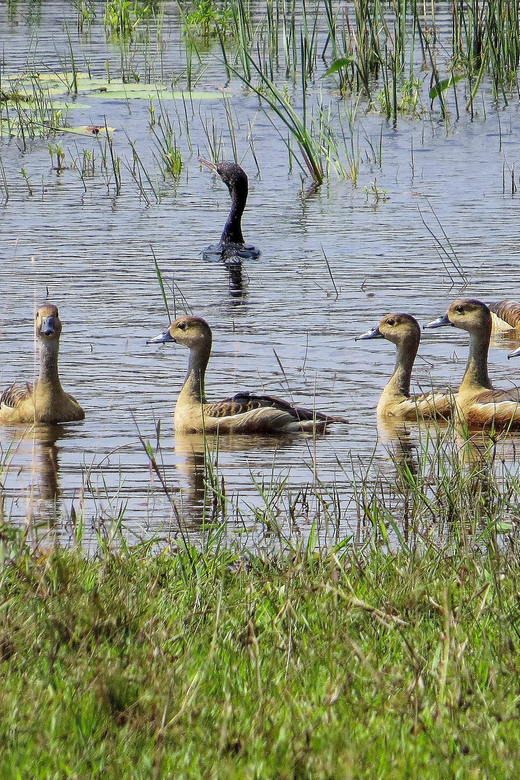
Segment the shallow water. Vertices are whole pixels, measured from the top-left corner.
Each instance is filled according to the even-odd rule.
[[[290,172],[286,145],[258,104],[237,81],[227,85],[217,46],[204,53],[197,88],[211,97],[187,101],[189,140],[184,125],[184,104],[167,98],[155,102],[156,115],[167,112],[175,126],[184,166],[179,182],[163,181],[155,162],[148,99],[118,100],[99,94],[79,95],[69,124],[114,126],[114,153],[122,158],[122,189],[116,196],[113,174],[100,171],[106,140],[70,134],[30,141],[0,139],[0,156],[9,190],[0,187],[0,254],[4,275],[0,298],[1,384],[32,378],[36,367],[31,323],[34,310],[45,298],[58,305],[64,325],[60,363],[62,383],[86,408],[86,421],[45,430],[1,429],[0,438],[7,466],[3,473],[4,515],[19,523],[32,516],[67,538],[81,515],[90,539],[122,518],[130,539],[178,533],[178,512],[195,534],[204,523],[228,517],[232,531],[255,533],[282,518],[292,518],[288,532],[307,532],[317,514],[322,516],[327,538],[359,532],[357,482],[361,476],[382,470],[392,481],[394,436],[378,432],[374,409],[395,360],[392,346],[385,341],[354,343],[354,339],[390,311],[408,311],[423,323],[439,315],[459,292],[488,301],[520,295],[520,274],[517,257],[518,197],[503,187],[504,171],[514,163],[520,132],[518,100],[500,107],[487,100],[472,121],[466,113],[448,127],[435,115],[401,120],[395,129],[377,113],[359,109],[355,137],[361,161],[357,186],[333,173],[317,192],[304,198],[298,168]],[[350,418],[348,426],[335,425],[325,437],[236,438],[219,441],[216,474],[204,469],[204,443],[197,437],[173,437],[173,404],[185,374],[188,353],[179,345],[147,346],[146,341],[169,323],[153,264],[154,255],[170,290],[171,310],[205,316],[214,330],[214,348],[207,381],[208,398],[217,399],[243,389],[265,391]],[[154,37],[122,54],[117,42],[107,42],[99,18],[87,34],[78,34],[72,3],[1,4],[2,80],[28,69],[62,73],[70,62],[69,32],[79,68],[99,78],[120,76],[122,66],[141,74],[183,74],[184,53],[175,3],[166,3],[161,46]],[[214,94],[227,86],[239,160],[250,176],[250,196],[242,224],[246,241],[262,249],[259,260],[244,263],[241,280],[231,279],[223,264],[203,262],[201,251],[219,238],[230,204],[225,186],[200,167],[197,156],[211,157],[206,132],[215,126],[223,158],[232,158],[232,142],[223,99]],[[456,385],[463,374],[468,338],[453,328],[425,333],[413,378],[423,387]],[[490,354],[490,371],[498,387],[520,382],[520,363],[505,360],[514,341],[497,337]],[[129,141],[133,141],[160,194],[159,203],[147,186],[148,204],[129,172],[132,156]],[[72,165],[87,149],[96,155],[95,175],[82,179]],[[59,143],[65,152],[65,171],[53,170],[48,146]],[[343,105],[326,79],[314,85],[328,103]],[[225,503],[204,495],[205,479],[225,492]],[[158,476],[142,443],[157,443]],[[413,445],[423,434],[419,425],[408,425],[407,441]],[[514,467],[515,438],[504,444],[504,457]],[[450,258],[452,250],[468,278],[466,285]],[[382,143],[382,165],[375,164],[373,150]],[[252,133],[259,174],[249,145]]]

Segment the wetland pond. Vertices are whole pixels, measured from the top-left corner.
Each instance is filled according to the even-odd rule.
[[[104,2],[18,2],[0,3],[1,89],[33,94],[32,101],[0,104],[0,255],[4,278],[0,295],[1,383],[32,380],[37,367],[32,323],[35,310],[45,299],[59,306],[63,327],[60,356],[60,380],[86,410],[85,422],[52,427],[0,429],[4,522],[32,522],[64,540],[73,537],[81,517],[87,546],[120,525],[129,540],[176,538],[180,522],[195,539],[208,521],[227,519],[229,535],[248,533],[254,540],[276,525],[284,536],[309,534],[316,520],[321,538],[329,542],[362,532],[366,517],[363,497],[379,489],[399,504],[395,467],[400,458],[414,459],[426,440],[443,434],[424,425],[408,424],[402,432],[378,429],[374,407],[395,363],[394,347],[385,341],[355,343],[354,339],[390,311],[408,311],[422,324],[443,313],[458,293],[488,301],[520,296],[518,197],[514,169],[520,142],[519,93],[498,100],[484,77],[470,113],[465,81],[446,92],[447,116],[428,95],[431,77],[416,49],[407,64],[418,84],[418,104],[391,122],[377,101],[355,93],[340,94],[335,74],[325,75],[333,57],[324,51],[330,31],[319,4],[292,10],[293,39],[313,21],[316,68],[307,78],[305,106],[298,62],[294,79],[276,56],[271,76],[298,114],[325,115],[338,150],[321,186],[313,189],[297,144],[278,117],[236,74],[240,59],[230,41],[227,70],[221,41],[187,32],[178,4],[166,2],[131,36],[110,35],[103,16]],[[203,316],[212,326],[214,339],[206,386],[209,401],[246,389],[262,391],[348,418],[349,425],[333,425],[325,436],[223,437],[218,443],[173,433],[173,406],[186,372],[188,353],[181,345],[146,345],[169,321],[154,262],[161,271],[171,313]],[[219,239],[229,208],[228,189],[197,160],[235,158],[249,174],[249,201],[243,220],[244,240],[262,249],[259,259],[244,261],[240,275],[231,275],[223,264],[203,261],[202,250]],[[467,359],[467,335],[453,328],[424,332],[413,376],[415,387],[458,385]],[[505,359],[515,342],[502,336],[491,343],[490,372],[497,386],[520,384],[520,363]],[[251,58],[267,35],[265,3],[250,3]],[[438,54],[451,36],[450,3],[435,3]],[[183,167],[177,179],[165,171],[164,146],[166,135],[181,155]],[[516,472],[514,435],[500,441],[500,461]],[[83,127],[102,127],[98,134],[79,131]],[[287,31],[280,22],[280,52]]]

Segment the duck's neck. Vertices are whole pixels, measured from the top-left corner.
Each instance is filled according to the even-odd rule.
[[[484,331],[474,332],[470,333],[470,350],[467,364],[464,376],[459,391],[473,388],[478,389],[492,389],[492,384],[488,374],[488,354],[491,331],[491,320],[489,326]]]
[[[418,342],[405,339],[397,345],[396,362],[394,372],[385,389],[385,393],[391,394],[393,396],[402,396],[409,397],[410,393],[410,383],[412,370],[418,348]]]
[[[188,370],[184,384],[179,397],[183,396],[183,400],[200,404],[206,402],[204,385],[206,368],[210,357],[211,345],[207,348],[191,349],[189,359]]]
[[[58,340],[46,341],[41,340],[39,345],[40,353],[40,365],[39,384],[40,388],[47,386],[57,389],[61,389],[61,386],[58,373],[58,360],[59,344]]]
[[[231,200],[231,207],[221,238],[221,243],[229,243],[244,244],[244,240],[241,225],[241,219],[246,205],[248,190],[247,184],[242,184],[230,190]]]

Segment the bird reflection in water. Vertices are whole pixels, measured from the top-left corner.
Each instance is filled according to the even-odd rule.
[[[291,446],[298,435],[273,436],[241,435],[224,436],[196,434],[183,435],[175,433],[175,441],[176,467],[181,483],[179,515],[190,525],[197,527],[204,523],[221,522],[227,518],[229,509],[228,503],[231,498],[226,492],[226,482],[221,460],[225,459],[227,467],[238,470],[243,469],[245,474],[250,475],[250,466],[246,457],[249,452],[252,458],[261,450],[265,455],[263,461],[273,462],[279,449]]]
[[[68,426],[58,425],[37,424],[28,428],[12,428],[8,431],[13,437],[10,443],[10,455],[8,468],[4,480],[4,496],[13,506],[12,516],[17,514],[15,507],[21,496],[25,503],[24,511],[25,519],[33,522],[54,526],[61,516],[60,496],[61,492],[59,477],[60,463],[60,453],[59,440],[71,434]]]
[[[247,297],[247,284],[244,278],[244,274],[242,262],[237,262],[235,253],[232,247],[227,246],[222,249],[222,260],[228,271],[229,277],[229,294],[232,299],[236,301],[241,301]]]
[[[506,465],[517,460],[520,441],[520,433],[511,431],[507,434],[474,428],[470,429],[442,421],[415,423],[379,425],[379,433],[392,462],[392,474],[383,469],[381,486],[388,502],[389,516],[395,518],[395,531],[407,543],[418,532],[424,541],[433,535],[438,539],[456,534],[458,539],[470,542],[480,530],[489,530],[491,521],[498,521],[502,524],[506,514],[499,487],[510,485],[510,473]],[[516,516],[513,511],[512,523],[516,526]]]

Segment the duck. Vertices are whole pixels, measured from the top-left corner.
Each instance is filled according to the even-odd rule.
[[[392,418],[404,420],[417,420],[418,418],[449,417],[451,412],[452,400],[450,393],[429,393],[410,395],[411,374],[420,343],[421,333],[419,324],[413,316],[405,313],[391,313],[385,315],[377,326],[357,337],[356,340],[384,338],[397,346],[395,370],[380,397],[377,407],[377,415],[381,418]]]
[[[0,397],[0,423],[8,424],[25,423],[41,423],[52,424],[82,420],[85,416],[85,412],[73,396],[65,392],[61,385],[58,372],[58,360],[59,342],[62,329],[62,325],[57,307],[49,303],[39,307],[36,314],[35,331],[40,353],[40,369],[39,378],[36,383],[16,383],[4,390]]]
[[[208,260],[223,260],[226,264],[239,263],[244,259],[256,259],[261,255],[260,250],[253,246],[245,244],[241,224],[242,215],[245,209],[248,195],[248,177],[244,170],[237,164],[233,162],[225,162],[215,163],[203,158],[199,158],[199,162],[213,172],[218,174],[222,180],[227,185],[231,199],[231,208],[220,239],[218,244],[207,247],[203,253],[203,259]]]
[[[520,328],[520,302],[508,299],[504,299],[490,305],[489,307],[492,319],[492,331],[495,333],[509,331],[515,329]]]
[[[491,426],[498,428],[520,428],[520,388],[514,388],[506,390],[494,389],[488,373],[488,353],[492,327],[492,318],[489,306],[476,299],[457,299],[449,307],[445,314],[423,327],[434,328],[451,325],[464,330],[470,334],[470,347],[467,365],[461,384],[455,396],[455,405],[457,414],[460,420],[470,425]]]
[[[201,317],[186,315],[175,319],[165,331],[148,340],[149,344],[172,342],[186,346],[190,351],[187,375],[177,400],[174,415],[175,434],[197,433],[242,434],[273,434],[302,432],[323,433],[331,423],[348,421],[341,417],[328,415],[314,410],[298,407],[275,397],[247,392],[241,392],[216,403],[207,403],[205,393],[205,374],[212,347],[212,332],[208,323]]]

